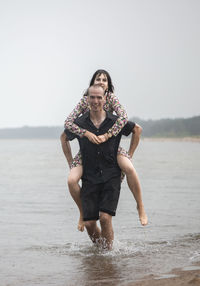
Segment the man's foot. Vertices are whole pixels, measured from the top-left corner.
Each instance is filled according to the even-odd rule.
[[[85,225],[82,217],[79,218],[78,226],[78,230],[82,232],[84,231],[84,229]]]
[[[148,218],[145,212],[144,207],[144,206],[139,207],[137,206],[138,213],[140,221],[142,226],[144,226],[148,224]]]

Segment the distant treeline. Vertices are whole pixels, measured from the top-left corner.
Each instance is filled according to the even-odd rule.
[[[200,136],[200,116],[185,119],[184,118],[174,119],[144,120],[136,118],[129,119],[137,123],[142,126],[143,130],[142,135],[144,137],[192,137],[190,136],[196,137]],[[59,138],[63,130],[63,127],[30,127],[26,126],[19,128],[12,128],[0,129],[0,139],[10,139],[14,138],[18,139],[22,138],[27,139],[39,138],[48,139]]]
[[[63,127],[33,127],[23,126],[25,127],[17,128],[12,128],[0,129],[0,139],[25,139],[32,139],[36,138],[47,139],[59,138],[63,130]]]
[[[142,135],[145,137],[194,137],[200,136],[200,116],[194,116],[196,117],[188,118],[169,119],[151,120],[142,120],[138,118],[133,118],[129,119],[137,123],[142,126],[143,130]]]

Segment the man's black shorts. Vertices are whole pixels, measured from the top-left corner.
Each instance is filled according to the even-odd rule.
[[[104,183],[98,184],[93,184],[87,181],[83,181],[82,186],[81,194],[81,198],[83,210],[84,221],[93,220],[98,220],[99,218],[99,212],[101,211],[110,214],[110,215],[115,216],[116,211],[120,193],[121,181],[119,175],[118,177],[112,178],[108,181]]]

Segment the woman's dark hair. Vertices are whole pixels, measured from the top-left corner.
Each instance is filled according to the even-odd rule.
[[[98,75],[100,76],[102,74],[106,75],[108,82],[108,92],[112,92],[113,94],[114,90],[114,86],[113,86],[111,78],[109,74],[106,70],[100,69],[96,71],[92,77],[91,81],[90,82],[89,86],[92,86],[94,83],[96,76]]]

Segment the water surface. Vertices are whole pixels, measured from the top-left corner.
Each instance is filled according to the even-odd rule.
[[[1,285],[23,286],[42,285],[125,285],[129,282],[137,280],[149,274],[163,274],[177,267],[190,267],[193,262],[200,261],[200,159],[200,146],[199,142],[163,141],[142,141],[134,157],[133,161],[140,178],[145,206],[149,219],[149,226],[141,227],[138,219],[135,202],[125,180],[123,183],[117,215],[113,220],[115,235],[114,249],[110,252],[105,252],[94,247],[89,240],[86,233],[79,233],[76,229],[78,217],[78,212],[68,192],[66,184],[68,169],[58,140],[0,140],[0,211],[0,269]],[[128,141],[124,140],[122,144],[127,147]],[[75,143],[72,149],[77,150],[77,146]]]

